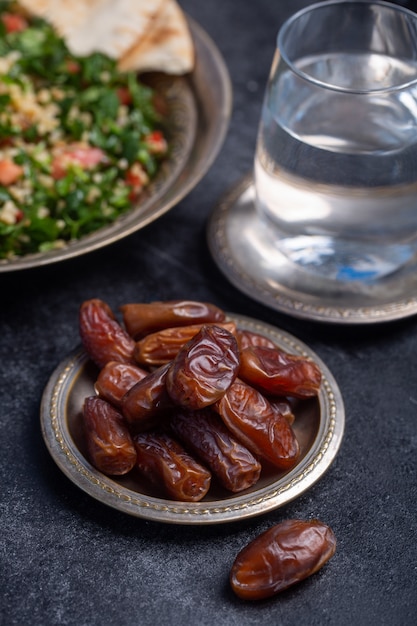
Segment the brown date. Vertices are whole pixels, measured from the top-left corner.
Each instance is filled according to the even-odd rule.
[[[268,398],[268,400],[274,409],[282,415],[291,426],[295,420],[295,415],[292,408],[290,404],[286,399],[280,398]]]
[[[167,364],[150,373],[144,378],[130,388],[121,400],[121,410],[123,415],[128,423],[136,432],[147,430],[159,424],[162,416],[167,410],[173,406],[172,402],[166,390],[166,379],[170,364]]]
[[[79,312],[79,331],[82,343],[85,350],[92,360],[101,368],[109,361],[116,361],[134,364],[133,353],[135,345],[133,339],[129,336],[116,319],[111,309],[106,303],[99,299],[90,299],[82,303]]]
[[[195,502],[200,500],[205,496],[209,489],[211,481],[211,473],[186,452],[181,445],[167,434],[149,432],[138,434],[133,438],[137,453],[137,469],[155,486],[161,488],[167,496],[175,500]]]
[[[321,382],[321,373],[319,367],[313,362],[304,357],[290,354],[278,348],[273,349],[260,346],[250,346],[241,351],[241,363],[238,376],[244,381],[270,395],[284,395],[305,398],[317,396]]]
[[[244,349],[251,346],[260,346],[264,347],[275,348],[276,346],[273,341],[261,334],[256,332],[243,329],[238,329],[236,334],[240,350]]]
[[[223,486],[228,490],[236,493],[248,488],[255,484],[259,479],[261,471],[261,465],[251,452],[232,435],[222,422],[220,417],[210,407],[199,411],[177,412],[170,418],[170,426],[175,436],[191,453],[196,455],[212,472]]]
[[[123,475],[127,473],[134,467],[136,460],[136,451],[131,436],[122,416],[112,405],[96,396],[92,396],[85,399],[83,410],[84,427],[88,452],[91,463],[100,471],[107,475]]]
[[[188,325],[198,323],[212,323],[223,322],[226,316],[224,312],[213,304],[195,301],[182,300],[168,301],[145,303],[131,303],[120,306],[125,327],[130,336],[137,339],[151,333],[165,328]]]
[[[202,324],[194,324],[186,326],[167,328],[145,336],[135,344],[134,357],[138,364],[145,366],[157,366],[165,364],[174,359],[181,348],[201,330]],[[236,324],[233,322],[218,323],[218,326],[226,329],[234,335],[236,332]]]
[[[110,361],[101,369],[95,384],[95,390],[98,395],[120,409],[122,398],[132,386],[150,374],[149,372],[142,369],[138,366],[114,361]]]
[[[232,566],[230,574],[230,584],[237,596],[245,600],[261,600],[274,595],[315,573],[334,555],[336,548],[336,539],[332,530],[326,525],[318,520],[303,521],[294,519],[285,521],[270,528],[261,534],[246,546],[237,556]]]
[[[182,347],[170,366],[166,379],[166,385],[168,393],[175,404],[192,410],[199,409],[214,403],[222,396],[232,383],[236,376],[239,366],[239,352],[236,338],[227,330],[215,325],[205,325],[193,338]]]
[[[271,404],[263,394],[239,379],[236,379],[224,395],[214,406],[220,415],[227,428],[254,454],[268,461],[280,469],[286,470],[294,466],[299,456],[299,445],[291,426],[283,414],[278,411],[276,407]]]

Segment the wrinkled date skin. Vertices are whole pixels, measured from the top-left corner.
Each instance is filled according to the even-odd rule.
[[[208,491],[211,483],[211,473],[186,452],[179,443],[166,434],[162,433],[141,433],[134,436],[134,442],[137,453],[137,468],[152,484],[163,489],[167,496],[175,500],[183,501],[196,502],[202,499]]]
[[[134,357],[138,364],[145,366],[159,366],[167,363],[173,360],[181,348],[201,330],[203,324],[195,324],[186,326],[169,328],[147,335],[136,343],[134,353]],[[223,328],[234,334],[236,333],[236,324],[233,322],[218,323],[218,325]]]
[[[123,396],[138,382],[142,380],[150,373],[144,370],[139,367],[134,365],[111,361],[106,364],[100,371],[95,384],[95,391],[100,397],[106,400],[117,408],[121,408],[121,401]]]
[[[115,361],[134,364],[135,363],[133,355],[135,344],[134,340],[132,339],[117,321],[110,307],[104,301],[97,299],[91,299],[82,303],[79,312],[79,332],[84,349],[100,369],[108,362]]]
[[[291,426],[295,420],[295,416],[292,408],[290,404],[286,399],[268,398],[268,400],[274,409],[276,411],[282,415],[287,421]]]
[[[145,431],[160,424],[161,418],[167,410],[173,406],[172,402],[166,390],[166,379],[170,364],[167,364],[150,373],[128,390],[121,400],[121,411],[128,424],[137,432]]]
[[[321,373],[319,367],[313,362],[303,357],[289,354],[278,348],[273,349],[261,346],[250,346],[241,351],[241,364],[238,377],[269,395],[287,395],[302,398],[307,398],[317,396],[321,382]]]
[[[167,390],[174,403],[179,406],[193,410],[200,409],[214,403],[222,396],[232,383],[236,376],[239,366],[239,351],[236,339],[229,331],[215,325],[206,325],[188,342],[182,347],[170,366],[166,380]]]
[[[91,462],[98,470],[107,475],[123,475],[131,471],[136,462],[136,451],[131,436],[122,416],[114,407],[104,400],[94,396],[85,399],[83,410],[84,426],[88,451]]]
[[[221,485],[231,492],[239,492],[252,486],[258,481],[261,471],[261,465],[251,452],[232,435],[224,425],[218,415],[210,407],[202,410],[193,412],[177,412],[170,419],[170,426],[175,436],[190,452],[194,454],[210,469]]]
[[[299,456],[299,445],[291,426],[286,418],[262,394],[252,387],[239,379],[236,379],[226,393],[214,406],[220,415],[227,428],[253,453],[259,457],[268,461],[281,470],[287,470],[294,466]]]
[[[135,303],[122,305],[120,309],[122,313],[125,327],[130,336],[136,339],[165,328],[210,322],[215,323],[225,321],[226,316],[224,312],[213,304],[194,301],[174,300],[176,301],[168,301],[145,303]]]
[[[273,349],[277,348],[273,341],[261,334],[253,331],[238,329],[236,334],[240,350],[242,350],[248,347],[255,346],[267,347]]]
[[[239,597],[245,600],[261,600],[272,596],[317,572],[334,554],[336,549],[336,539],[332,530],[319,520],[288,520],[272,527],[257,537],[239,553],[232,566],[230,574],[230,583],[233,590]]]

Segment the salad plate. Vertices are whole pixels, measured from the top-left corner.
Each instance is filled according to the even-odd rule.
[[[195,48],[195,67],[188,76],[171,76],[160,74],[149,75],[152,86],[168,100],[170,112],[169,117],[171,152],[149,189],[148,194],[130,209],[109,225],[70,243],[63,248],[46,252],[31,254],[0,261],[0,273],[29,269],[63,261],[88,253],[113,243],[141,229],[168,211],[190,192],[210,168],[223,143],[230,119],[232,102],[232,91],[229,73],[223,59],[214,42],[192,18],[187,18]]]
[[[236,322],[238,327],[265,335],[286,352],[313,359],[322,371],[322,383],[318,396],[312,399],[298,401],[293,408],[295,419],[293,428],[300,445],[301,454],[296,466],[286,473],[271,468],[263,467],[260,479],[254,486],[238,494],[233,494],[214,485],[203,500],[194,503],[174,501],[155,496],[139,476],[131,473],[123,477],[109,478],[94,468],[88,460],[83,434],[82,419],[82,409],[85,398],[94,394],[94,384],[99,371],[81,348],[77,348],[58,365],[52,374],[42,396],[40,416],[43,437],[50,454],[59,468],[74,484],[93,498],[110,507],[136,517],[166,523],[197,525],[217,524],[241,520],[262,514],[282,506],[301,495],[320,479],[333,462],[342,442],[345,418],[342,396],[333,375],[323,361],[306,345],[293,336],[275,327],[253,319],[229,313],[229,318]]]

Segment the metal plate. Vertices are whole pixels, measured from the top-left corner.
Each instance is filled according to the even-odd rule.
[[[172,153],[164,168],[156,178],[147,198],[141,200],[137,206],[120,217],[112,224],[69,244],[61,250],[27,255],[9,260],[0,260],[0,273],[32,268],[62,261],[91,252],[115,242],[139,230],[155,220],[174,206],[191,191],[208,170],[217,155],[224,140],[230,119],[232,103],[232,88],[227,68],[221,55],[214,43],[200,26],[188,17],[189,24],[195,47],[196,61],[194,71],[188,76],[180,77],[161,75],[154,75],[152,79],[156,88],[166,95],[170,103],[170,125],[172,136]]]
[[[311,358],[320,366],[323,376],[323,382],[317,398],[300,401],[294,410],[296,417],[293,427],[301,448],[300,460],[292,470],[286,473],[264,468],[259,481],[255,486],[237,495],[215,488],[201,501],[196,503],[183,503],[154,497],[135,475],[112,479],[98,472],[86,459],[81,426],[82,408],[85,397],[94,394],[94,383],[99,372],[82,350],[78,349],[61,362],[53,373],[44,391],[41,406],[41,424],[43,436],[50,453],[56,463],[71,481],[94,498],[111,507],[134,516],[160,522],[183,524],[212,524],[236,521],[265,513],[287,503],[300,495],[318,481],[334,460],[342,440],[345,419],[343,402],[338,386],[328,368],[311,349],[291,335],[274,327],[252,319],[234,315],[229,315],[241,329],[247,329],[266,335],[282,348],[291,353]]]
[[[417,273],[416,260],[396,272],[377,281],[365,284],[328,282],[307,272],[302,272],[279,252],[268,229],[258,218],[254,203],[254,188],[251,176],[247,176],[222,198],[210,217],[207,229],[208,244],[213,258],[224,275],[240,290],[252,298],[276,310],[298,318],[341,324],[366,324],[391,321],[417,314]]]

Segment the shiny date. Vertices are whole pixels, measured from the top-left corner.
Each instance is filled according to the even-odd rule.
[[[255,454],[271,463],[279,469],[287,470],[294,466],[299,456],[300,451],[298,442],[290,424],[286,417],[259,392],[239,379],[236,379],[221,399],[214,405],[226,426],[245,446]]]
[[[291,396],[301,398],[313,397],[317,395],[321,384],[321,372],[317,364],[303,357],[290,354],[278,348],[272,348],[251,345],[241,351],[241,363],[239,371],[239,378],[270,395]]]
[[[93,361],[101,368],[107,363],[112,361],[135,364],[133,356],[135,344],[133,340],[121,326],[115,317],[110,307],[104,301],[97,299],[90,299],[82,303],[79,312],[79,332],[84,349]]]
[[[159,425],[162,415],[172,407],[172,402],[166,390],[166,379],[170,364],[167,364],[155,370],[130,388],[121,400],[121,411],[127,422],[136,432],[140,431],[144,431]]]
[[[89,457],[93,465],[100,471],[108,475],[123,475],[132,470],[136,461],[136,451],[131,436],[127,427],[124,423],[122,415],[111,405],[106,401],[95,396],[86,398],[83,408],[84,429]]]
[[[170,498],[181,501],[197,502],[207,494],[211,481],[211,473],[186,452],[180,444],[165,433],[140,433],[134,437],[134,443],[137,453],[137,468],[155,487],[161,489]]]
[[[136,339],[148,334],[162,329],[171,327],[189,325],[197,323],[212,323],[223,322],[226,316],[224,312],[213,304],[195,301],[179,300],[173,301],[160,301],[148,303],[135,303],[122,305],[120,308],[126,329],[130,336]]]
[[[149,375],[149,372],[144,370],[137,366],[114,361],[110,361],[101,369],[95,384],[95,390],[98,395],[112,404],[117,407],[121,407],[121,401],[123,397],[135,384]]]
[[[330,527],[316,519],[306,521],[294,519],[285,521],[270,528],[252,541],[238,554],[232,566],[230,574],[230,584],[236,595],[245,600],[261,600],[275,595],[318,571],[334,555],[336,548],[336,538]]]
[[[262,334],[251,331],[244,329],[238,329],[236,334],[240,350],[253,346],[257,346],[266,347],[274,349],[276,346],[272,340]]]
[[[201,330],[203,324],[194,324],[186,326],[168,328],[147,335],[135,343],[134,357],[138,364],[147,367],[159,366],[167,363],[174,359],[181,348]],[[233,322],[218,323],[218,325],[223,328],[234,334],[236,333],[236,324]]]
[[[170,418],[169,425],[174,434],[188,450],[194,454],[210,469],[221,485],[231,492],[237,493],[254,485],[258,481],[261,471],[261,465],[248,449],[235,438],[225,426],[218,415],[210,408],[206,408],[199,411],[177,412]]]
[[[194,337],[182,347],[173,361],[169,369],[166,380],[167,391],[175,404],[192,410],[200,409],[212,404],[221,398],[236,377],[239,366],[239,351],[236,339],[228,330],[215,325],[204,325]]]

